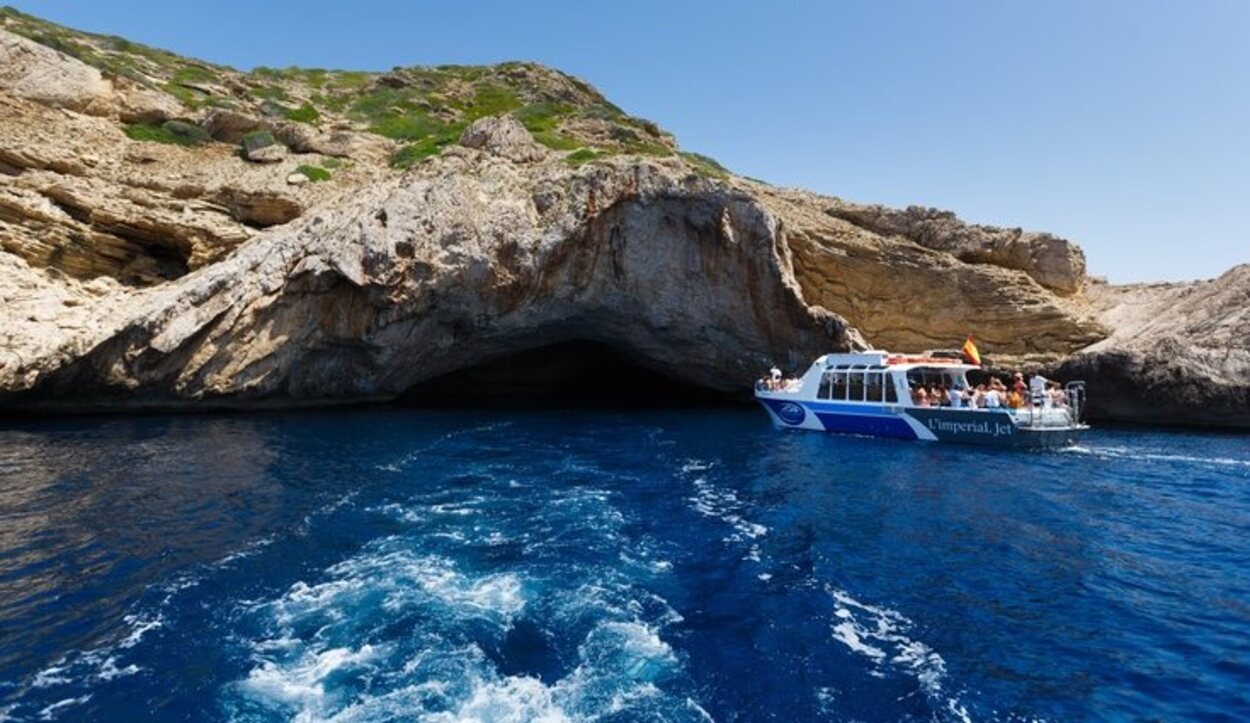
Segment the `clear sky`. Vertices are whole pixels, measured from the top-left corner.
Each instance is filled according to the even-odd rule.
[[[1091,273],[1119,282],[1209,277],[1250,258],[1250,1],[1170,1],[923,2],[743,1],[584,2],[547,0],[403,2],[397,0],[152,2],[148,0],[8,0],[21,10],[82,29],[111,34],[242,69],[260,65],[382,70],[401,65],[537,60],[587,79],[628,112],[650,118],[675,133],[684,148],[713,156],[738,173],[864,202],[942,207],[969,221],[1052,231],[1085,248]]]

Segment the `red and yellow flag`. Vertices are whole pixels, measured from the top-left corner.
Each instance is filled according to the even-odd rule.
[[[974,341],[974,335],[969,335],[962,348],[962,353],[965,360],[970,364],[981,365],[981,359],[976,345]]]

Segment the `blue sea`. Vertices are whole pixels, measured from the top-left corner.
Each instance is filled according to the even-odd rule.
[[[456,721],[909,721],[1250,720],[1250,436],[1122,427],[1094,430],[1078,446],[1057,452],[1023,452],[778,431],[756,409],[724,407],[633,411],[449,411],[385,408],[283,414],[119,417],[4,422],[0,427],[0,720],[133,721]]]

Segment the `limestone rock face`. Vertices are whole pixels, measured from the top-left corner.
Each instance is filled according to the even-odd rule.
[[[236,144],[242,142],[247,134],[257,131],[269,131],[273,130],[273,124],[267,120],[228,109],[213,108],[207,111],[200,121],[200,126],[214,139],[225,143]]]
[[[362,147],[373,146],[386,148],[387,144],[380,139],[370,139],[349,131],[338,131],[322,132],[307,125],[293,122],[280,122],[275,125],[274,134],[278,141],[297,153],[315,153],[338,158],[348,158],[358,154]]]
[[[84,282],[103,274],[132,285],[148,285],[174,278],[224,255],[263,229],[295,219],[310,205],[341,193],[340,181],[360,181],[376,174],[375,167],[362,165],[332,182],[293,188],[285,180],[301,163],[321,163],[321,157],[290,156],[277,144],[282,157],[265,164],[250,164],[237,157],[237,146],[216,143],[196,148],[133,141],[109,118],[74,113],[0,92],[0,250],[17,255],[35,267],[51,266]]]
[[[1084,253],[1070,242],[1052,235],[963,223],[951,212],[915,206],[901,210],[875,205],[836,203],[827,206],[826,213],[881,236],[898,236],[930,249],[946,252],[965,262],[987,264],[1023,271],[1044,287],[1062,294],[1072,294],[1080,289],[1086,274]]]
[[[0,90],[19,97],[77,111],[103,115],[112,111],[113,91],[112,84],[103,78],[99,71],[60,52],[4,30],[0,29]]]
[[[482,150],[518,163],[525,163],[540,160],[547,155],[546,150],[535,142],[527,130],[515,118],[490,116],[475,121],[465,130],[460,139],[461,145]]]
[[[846,203],[809,193],[755,186],[764,203],[786,222],[786,239],[794,254],[796,273],[807,300],[840,314],[878,348],[911,351],[958,346],[969,333],[976,333],[983,347],[1000,355],[1055,358],[1103,338],[1109,331],[1094,319],[1082,300],[1054,294],[1026,271],[986,262],[970,262],[947,250],[939,250],[892,233],[885,237],[841,218]]]
[[[568,340],[596,341],[622,350],[644,365],[712,390],[740,391],[773,360],[799,368],[824,350],[864,348],[864,340],[837,315],[804,302],[777,219],[746,193],[690,177],[680,165],[640,161],[573,169],[562,163],[524,166],[470,149],[450,152],[395,182],[373,185],[350,202],[322,210],[252,240],[229,257],[173,282],[130,296],[124,310],[64,343],[83,355],[32,355],[3,382],[10,404],[75,405],[93,402],[123,406],[328,401],[391,397],[424,380],[503,355]]]
[[[1100,285],[1094,289],[1103,322],[1115,331],[1111,336],[1078,352],[1053,370],[1059,378],[1090,380],[1089,411],[1091,418],[1169,424],[1177,423],[1250,428],[1250,265],[1240,265],[1214,280],[1169,284],[1147,284],[1118,287]]]

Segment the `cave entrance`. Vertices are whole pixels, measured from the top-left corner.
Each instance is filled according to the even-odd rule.
[[[517,353],[426,381],[408,390],[401,398],[405,404],[424,407],[622,408],[664,408],[726,404],[734,400],[722,393],[676,380],[640,364],[626,352],[606,344],[580,340],[562,342]]]

